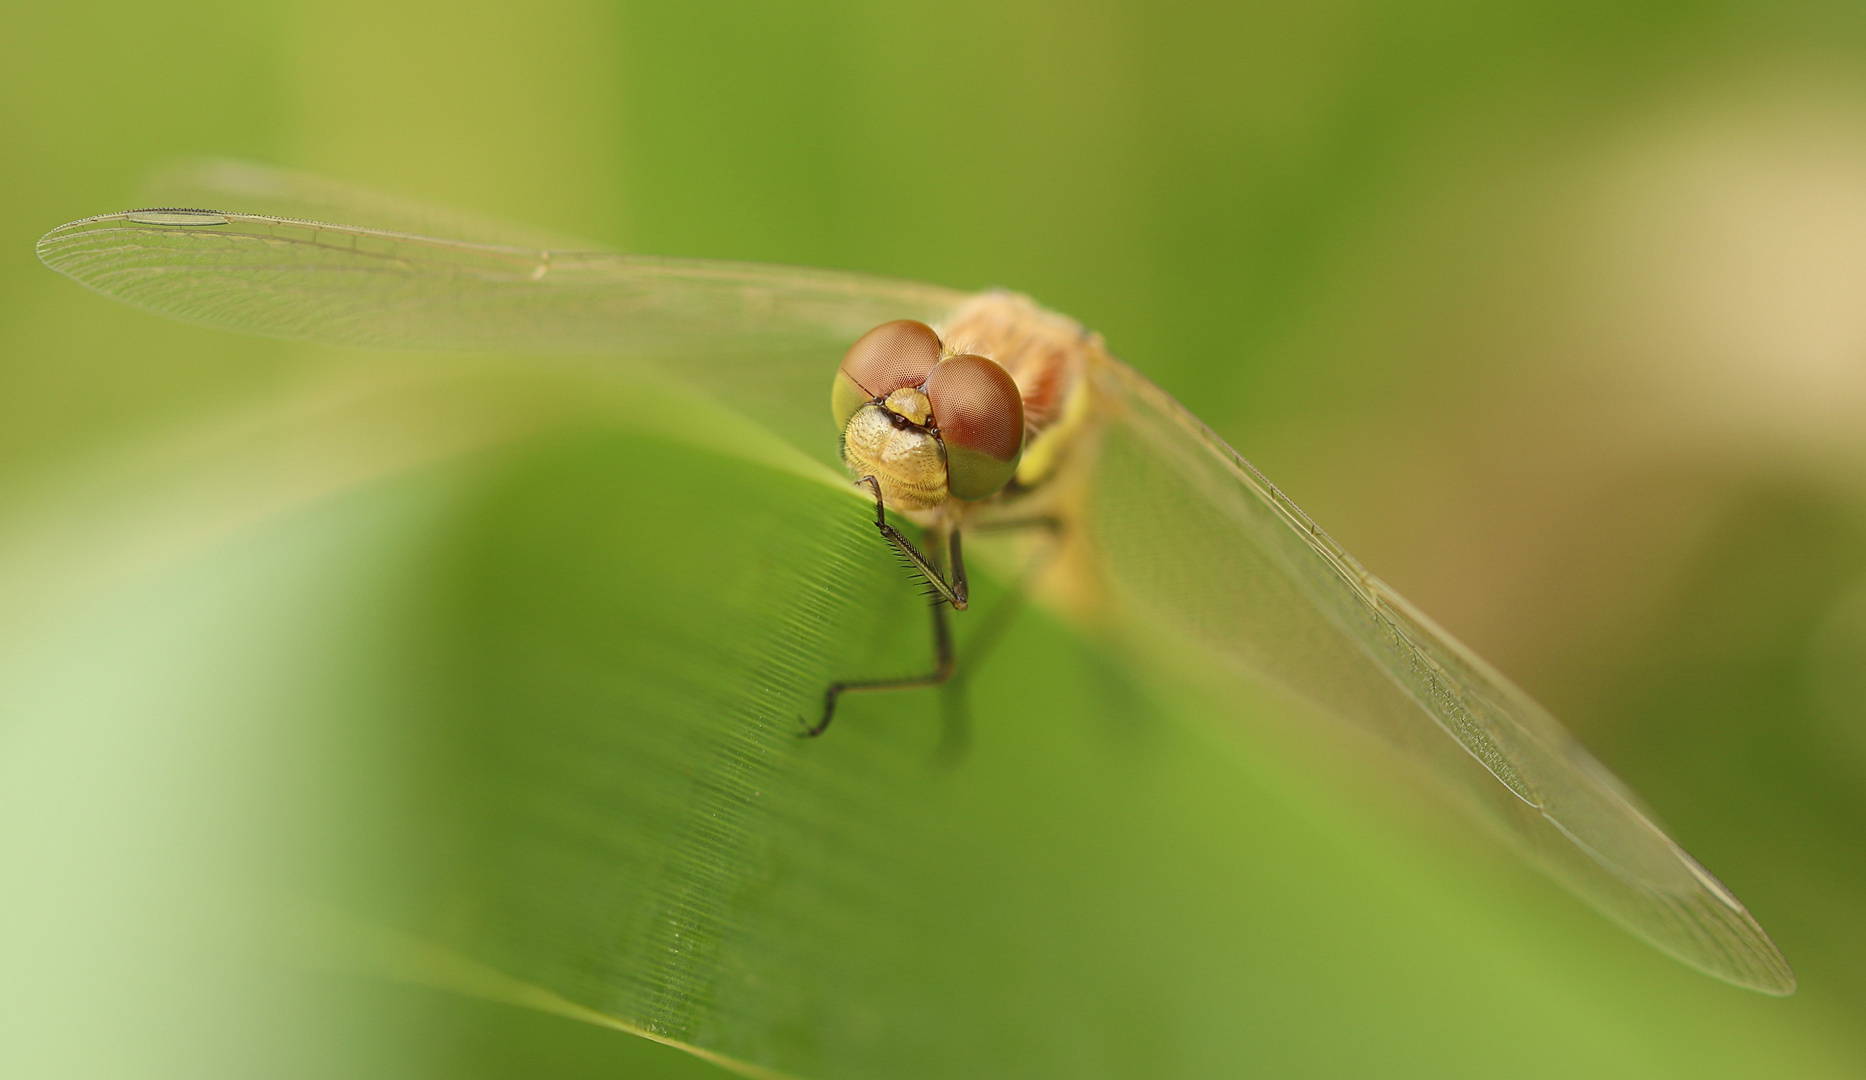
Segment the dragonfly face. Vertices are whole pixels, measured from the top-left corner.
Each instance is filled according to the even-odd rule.
[[[1023,402],[1018,386],[1001,366],[978,354],[944,355],[939,337],[931,327],[913,320],[896,320],[869,331],[850,348],[838,370],[832,391],[832,409],[843,430],[843,458],[858,477],[874,476],[884,502],[901,510],[932,510],[952,499],[975,502],[998,494],[1014,476],[1022,453],[1025,430]]]

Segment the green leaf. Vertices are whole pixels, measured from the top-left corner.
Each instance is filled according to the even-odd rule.
[[[216,1076],[589,1075],[713,1069],[613,1029],[672,1044],[749,1076],[1477,1075],[1574,1075],[1660,1061],[1741,1071],[1817,1054],[1718,995],[1740,996],[1654,954],[1555,892],[1377,771],[1333,775],[1250,723],[1288,705],[1237,698],[1224,680],[1175,682],[1029,608],[982,663],[968,653],[1005,593],[982,574],[978,604],[959,621],[971,744],[957,757],[936,691],[853,696],[822,739],[797,737],[830,679],[913,672],[930,663],[925,607],[840,479],[744,421],[665,389],[545,364],[430,374],[411,361],[398,372],[302,390],[98,480],[7,547],[4,802],[9,857],[8,1072]],[[1654,1026],[1614,1010],[1653,997],[1695,1002]]]

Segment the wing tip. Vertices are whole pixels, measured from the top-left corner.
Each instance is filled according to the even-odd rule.
[[[1714,945],[1699,936],[1688,945],[1653,934],[1649,928],[1636,928],[1637,935],[1663,952],[1690,967],[1728,984],[1773,997],[1789,997],[1798,990],[1798,979],[1786,958],[1753,917],[1745,911],[1735,927],[1727,919],[1711,924],[1722,931],[1711,936],[1724,939]]]
[[[49,268],[60,273],[69,275],[56,259],[61,249],[68,244],[72,234],[82,230],[98,218],[87,218],[61,224],[49,230],[35,241],[35,253],[41,262]]]
[[[1785,978],[1778,983],[1754,986],[1752,988],[1768,996],[1785,998],[1794,995],[1798,988],[1798,980],[1791,971],[1785,973]]]
[[[1713,971],[1709,973],[1733,985],[1773,997],[1784,998],[1794,995],[1798,988],[1798,979],[1783,957],[1778,952],[1773,958],[1780,966],[1766,972],[1747,974],[1739,977],[1728,973]]]
[[[1769,996],[1786,997],[1793,995],[1798,988],[1798,978],[1786,958],[1758,925],[1756,931],[1760,939],[1759,958],[1765,966],[1756,976],[1739,984]]]
[[[62,273],[68,273],[55,262],[53,256],[61,249],[72,243],[77,236],[115,227],[118,223],[132,221],[137,214],[212,213],[205,211],[183,210],[179,208],[151,208],[143,210],[124,211],[91,216],[60,224],[47,231],[35,242],[35,252],[41,261],[49,267]]]

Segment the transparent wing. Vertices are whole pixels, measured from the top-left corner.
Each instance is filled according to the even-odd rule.
[[[520,248],[232,211],[143,210],[104,215],[59,226],[40,240],[37,251],[45,264],[103,294],[152,312],[194,323],[271,337],[367,348],[526,352],[594,352],[667,355],[723,347],[780,348],[847,342],[882,320],[904,317],[938,319],[962,297],[943,289],[846,273],[725,262]]]
[[[1171,628],[1253,677],[1265,678],[1395,745],[1452,787],[1485,820],[1499,827],[1558,881],[1632,931],[1685,962],[1733,983],[1772,994],[1792,993],[1796,981],[1784,958],[1735,896],[1659,829],[1633,798],[1550,714],[1366,571],[1257,471],[1168,395],[1117,361],[1094,373],[1107,413],[1085,523],[1109,588],[1146,625]]]
[[[440,207],[355,186],[318,175],[234,160],[214,159],[178,159],[157,169],[141,184],[142,205],[170,207],[215,207],[251,214],[300,220],[337,222],[386,232],[405,233],[520,249],[589,252],[611,250],[608,245],[538,227]]]
[[[103,294],[150,312],[211,327],[275,338],[365,348],[487,352],[594,353],[650,359],[673,376],[745,403],[781,433],[831,459],[835,447],[824,396],[827,374],[851,341],[880,322],[904,317],[938,322],[964,295],[933,286],[843,272],[742,263],[629,255],[515,225],[438,209],[307,175],[243,163],[209,161],[174,165],[157,173],[149,190],[167,206],[214,209],[151,209],[104,215],[59,226],[40,239],[37,252],[48,266]]]

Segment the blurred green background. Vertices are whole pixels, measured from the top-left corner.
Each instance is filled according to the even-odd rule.
[[[1144,5],[597,4],[14,4],[0,53],[0,507],[4,507],[4,1003],[10,1076],[713,1075],[714,1065],[600,1026],[346,974],[274,980],[250,954],[277,885],[439,937],[582,1004],[740,1059],[806,1075],[1861,1076],[1866,1060],[1866,10],[1835,3]],[[1080,318],[1223,434],[1366,564],[1555,710],[1750,907],[1798,970],[1801,992],[1776,1001],[1712,983],[1618,932],[1416,791],[1211,739],[1195,692],[1143,686],[1043,614],[1028,616],[976,682],[980,745],[955,774],[928,769],[934,705],[864,702],[813,758],[785,741],[783,707],[751,717],[732,775],[776,810],[680,787],[714,744],[588,722],[648,700],[727,714],[771,682],[803,702],[827,672],[919,647],[858,591],[891,569],[829,487],[690,448],[642,415],[707,416],[575,367],[347,356],[170,325],[91,296],[37,264],[31,243],[55,223],[130,206],[149,166],[195,153],[264,160],[656,253],[845,267],[969,288],[1006,284]],[[614,824],[677,835],[698,866],[626,868],[661,914],[584,904],[614,852],[568,841]],[[665,767],[669,790],[577,788],[575,762],[613,752]],[[778,585],[691,597],[673,587],[724,565]],[[616,650],[606,633],[636,618],[666,655]],[[512,822],[535,822],[566,846],[538,856]],[[762,647],[826,653],[764,672]],[[668,809],[727,814],[715,833]],[[618,961],[618,940],[660,949]]]

